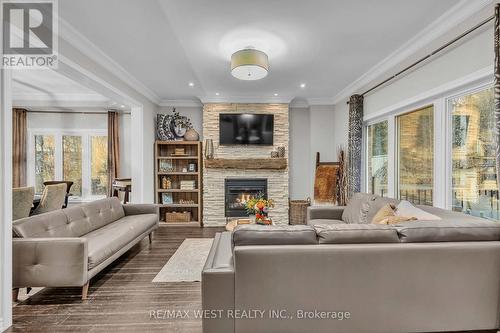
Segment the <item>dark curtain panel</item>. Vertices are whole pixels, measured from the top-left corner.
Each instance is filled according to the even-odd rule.
[[[499,183],[500,185],[500,4],[495,5],[495,21],[494,38],[495,60],[495,66],[494,70],[495,74],[494,90],[495,106],[495,129],[496,151],[496,163],[497,185],[500,189]]]
[[[348,198],[351,198],[353,194],[361,191],[361,177],[362,155],[362,136],[363,114],[363,95],[354,95],[350,97],[349,104],[349,121],[348,144]]]
[[[13,147],[12,151],[13,165],[13,186],[14,188],[26,186],[26,178],[27,166],[26,162],[27,148],[27,112],[23,109],[13,109],[13,125],[12,129],[13,137]]]
[[[112,184],[114,180],[119,177],[120,171],[120,150],[119,127],[119,113],[115,111],[108,111],[108,160],[107,158],[108,166],[108,196],[112,197]]]

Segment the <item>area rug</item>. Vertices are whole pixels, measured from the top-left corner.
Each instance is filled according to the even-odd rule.
[[[170,282],[194,282],[201,281],[201,273],[213,241],[211,238],[186,238],[174,254],[168,261],[152,281],[153,283]]]

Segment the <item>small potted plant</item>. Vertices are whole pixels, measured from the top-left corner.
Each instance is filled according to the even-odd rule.
[[[269,209],[274,208],[274,201],[271,199],[265,199],[264,193],[259,193],[258,195],[252,198],[246,202],[246,210],[249,215],[255,215],[255,220],[256,224],[263,224],[267,225],[272,224],[272,220],[268,216]]]

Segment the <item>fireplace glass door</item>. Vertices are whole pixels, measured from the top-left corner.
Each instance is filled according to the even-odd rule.
[[[225,217],[243,217],[248,216],[246,209],[246,202],[262,193],[267,200],[267,179],[233,179],[229,178],[225,180]]]

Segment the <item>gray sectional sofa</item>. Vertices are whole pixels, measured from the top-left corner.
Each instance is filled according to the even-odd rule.
[[[158,206],[151,204],[130,204],[122,205],[117,198],[107,198],[86,204],[59,210],[22,219],[13,222],[13,278],[14,298],[17,298],[17,289],[23,287],[51,287],[74,286],[82,287],[82,298],[86,300],[90,279],[93,277],[137,243],[149,235],[151,242],[151,233],[158,228],[159,218]]]
[[[359,194],[350,203],[348,207],[310,207],[308,226],[238,226],[233,233],[217,233],[202,274],[202,305],[207,314],[203,320],[203,333],[246,332],[429,332],[475,330],[492,330],[500,328],[500,223],[430,207],[423,209],[442,218],[437,221],[412,221],[389,226],[366,223],[371,215],[391,199]]]

